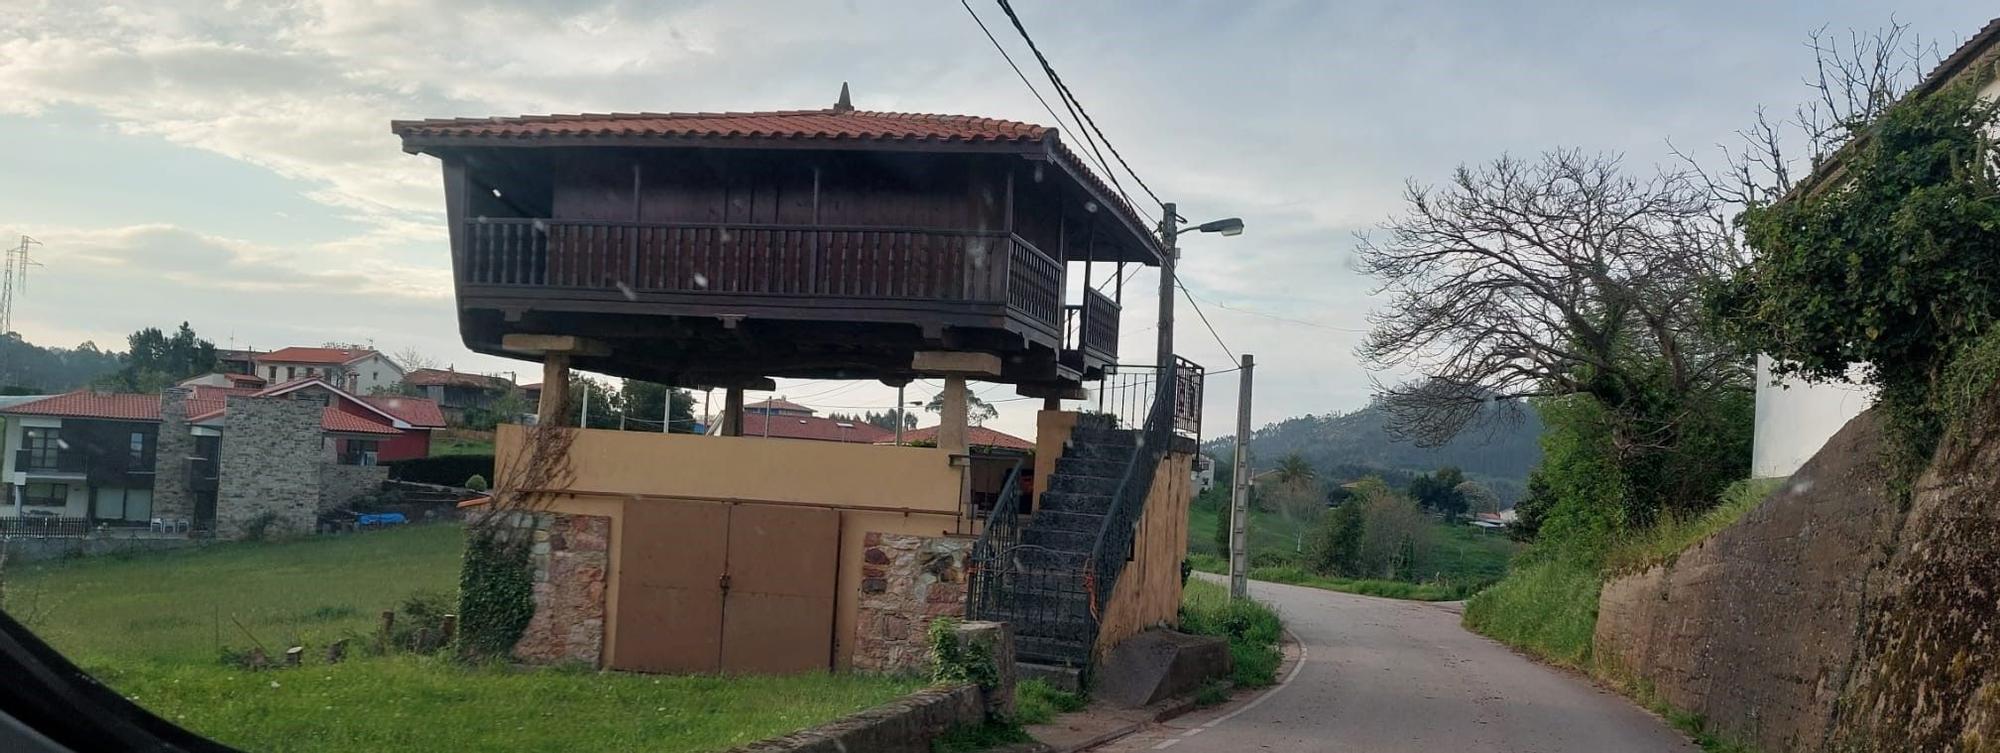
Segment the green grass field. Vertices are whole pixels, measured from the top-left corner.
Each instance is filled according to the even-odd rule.
[[[198,550],[9,567],[5,607],[99,679],[158,714],[225,743],[253,751],[451,750],[533,751],[594,750],[716,751],[816,724],[893,699],[924,684],[918,679],[845,674],[771,678],[668,677],[557,669],[524,670],[503,666],[469,666],[426,655],[358,656],[340,664],[321,664],[319,651],[333,639],[371,634],[381,613],[419,591],[454,592],[463,537],[457,526],[438,525],[286,542],[220,544]],[[291,644],[308,647],[306,667],[252,672],[222,664],[219,647],[248,648],[251,635],[274,653]]]

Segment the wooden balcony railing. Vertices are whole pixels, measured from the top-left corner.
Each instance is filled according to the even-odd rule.
[[[1083,303],[1066,305],[1065,336],[1064,348],[1103,363],[1115,362],[1116,358],[1121,307],[1108,297],[1094,290],[1086,289]]]
[[[908,228],[696,223],[675,224],[491,218],[468,221],[456,275],[464,285],[574,288],[639,293],[720,294],[1000,303],[1054,335],[1061,323],[1062,266],[1024,240],[1009,233]]]

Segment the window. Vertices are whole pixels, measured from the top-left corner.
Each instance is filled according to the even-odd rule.
[[[277,377],[277,366],[270,366],[266,368],[268,373],[267,379],[271,381],[276,381]]]
[[[26,450],[25,468],[51,470],[56,469],[61,442],[58,429],[50,427],[24,427],[23,432],[23,449]]]
[[[288,366],[286,368],[286,376],[287,382],[296,378],[296,367]]]
[[[58,483],[27,483],[25,487],[23,505],[30,507],[52,507],[59,508],[67,506],[68,498],[68,485]]]
[[[135,471],[150,470],[150,465],[147,461],[147,435],[142,432],[131,432],[129,437],[128,450],[128,470]]]
[[[346,450],[341,456],[340,463],[348,465],[373,466],[378,464],[379,440],[366,440],[350,439],[345,441]]]
[[[150,518],[152,493],[150,489],[98,488],[96,492],[96,497],[93,508],[93,516],[101,521],[147,522]]]

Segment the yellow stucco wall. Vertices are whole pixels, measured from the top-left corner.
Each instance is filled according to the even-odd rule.
[[[602,430],[578,431],[570,447],[570,494],[552,495],[544,504],[549,511],[609,517],[612,525],[606,588],[605,664],[618,662],[616,631],[624,509],[627,504],[661,504],[676,500],[776,502],[841,508],[835,599],[835,667],[850,667],[861,577],[862,538],[869,531],[935,536],[972,533],[959,516],[960,469],[952,467],[949,452],[933,448],[855,445],[797,440],[650,434]],[[510,464],[522,458],[523,427],[502,425],[496,437],[496,478],[509,479]]]
[[[1159,464],[1138,529],[1133,561],[1128,562],[1105,606],[1095,650],[1098,660],[1125,639],[1152,626],[1175,626],[1182,595],[1181,564],[1186,555],[1188,511],[1193,495],[1191,475],[1193,454],[1171,453]]]

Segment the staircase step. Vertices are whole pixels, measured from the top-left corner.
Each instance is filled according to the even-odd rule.
[[[1055,476],[1070,475],[1120,479],[1124,476],[1128,469],[1130,459],[1128,454],[1124,459],[1112,460],[1089,459],[1065,456],[1059,459],[1055,469]]]
[[[1117,492],[1121,479],[1066,474],[1058,472],[1048,480],[1047,491],[1052,492],[1065,492],[1098,495],[1110,495]]]
[[[1089,552],[1095,544],[1096,531],[1076,531],[1032,526],[1022,533],[1022,544],[1060,551],[1081,552]]]
[[[1117,428],[1117,420],[1115,416],[1102,413],[1081,413],[1076,423],[1076,429],[1113,430]]]
[[[1122,462],[1129,461],[1134,451],[1133,447],[1129,445],[1092,444],[1072,442],[1064,448],[1061,458],[1072,458]]]
[[[1098,494],[1052,490],[1042,492],[1039,498],[1041,509],[1058,512],[1103,515],[1112,507],[1112,497],[1108,494]]]
[[[1038,663],[1053,664],[1070,664],[1081,665],[1085,663],[1090,652],[1090,645],[1082,640],[1026,635],[1015,635],[1017,657]]]
[[[1080,571],[1090,554],[1086,551],[1073,551],[1035,547],[1016,549],[1015,558],[1030,568],[1075,572]]]
[[[1079,428],[1072,431],[1069,444],[1076,445],[1118,446],[1129,448],[1137,446],[1140,432],[1132,430],[1120,430],[1085,428]]]
[[[1029,529],[1042,528],[1075,531],[1095,532],[1102,526],[1103,514],[1044,509],[1033,515],[1029,524]]]

